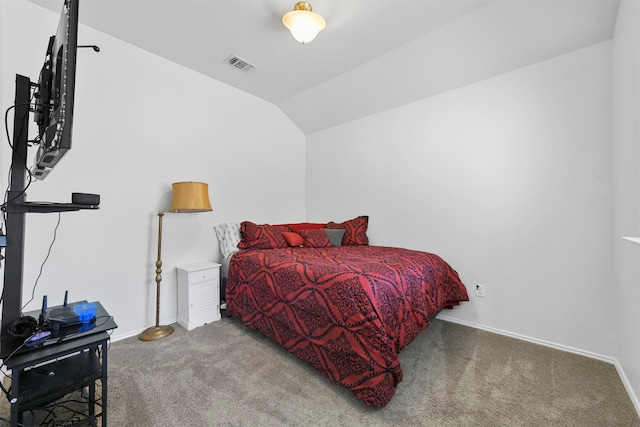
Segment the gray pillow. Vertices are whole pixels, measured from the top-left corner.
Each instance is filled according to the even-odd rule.
[[[345,233],[345,229],[323,229],[327,236],[332,246],[341,246],[343,237]]]

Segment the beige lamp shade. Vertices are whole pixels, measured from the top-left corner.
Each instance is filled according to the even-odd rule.
[[[325,28],[326,23],[323,17],[316,13],[312,12],[312,8],[310,4],[306,2],[299,2],[294,5],[294,10],[285,14],[282,19],[283,25],[288,28],[294,38],[301,43],[307,43],[313,40],[319,32]]]
[[[172,184],[172,199],[169,211],[176,213],[201,212],[212,211],[208,193],[208,184],[199,182],[180,182]]]

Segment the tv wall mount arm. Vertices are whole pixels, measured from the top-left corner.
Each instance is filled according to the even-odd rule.
[[[100,52],[100,47],[96,45],[78,45],[77,48],[91,48],[96,52]]]

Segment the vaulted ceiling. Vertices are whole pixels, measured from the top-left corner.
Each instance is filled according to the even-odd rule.
[[[296,0],[80,0],[79,10],[81,23],[273,103],[283,110],[302,131],[307,134],[415,101],[610,39],[613,35],[620,0],[318,0],[310,2],[314,11],[326,18],[327,26],[312,42],[303,45],[295,41],[281,22],[282,15],[293,8]],[[223,62],[233,54],[257,66],[249,71],[241,71]],[[30,0],[57,13],[61,10],[62,0]]]

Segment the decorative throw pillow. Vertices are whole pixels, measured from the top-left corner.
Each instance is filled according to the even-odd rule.
[[[239,251],[238,244],[241,240],[240,231],[240,223],[222,223],[214,226],[214,229],[218,239],[221,253],[225,259],[235,252]]]
[[[286,241],[289,246],[295,247],[299,247],[304,246],[305,242],[305,239],[299,234],[295,232],[282,232],[282,234]]]
[[[368,245],[369,242],[366,233],[368,225],[368,216],[360,216],[354,219],[346,221],[342,223],[329,222],[326,227],[328,229],[345,229],[345,233],[342,240],[342,245]]]
[[[341,246],[343,237],[345,233],[345,229],[325,229],[327,228],[323,229],[323,230],[328,238],[332,246]]]
[[[321,248],[322,247],[332,247],[331,243],[327,235],[323,229],[304,229],[299,231],[300,235],[304,238],[305,242],[304,246],[309,247]]]
[[[290,232],[291,230],[288,226],[282,225],[277,226],[268,224],[260,225],[247,221],[243,221],[240,225],[240,230],[241,240],[237,246],[241,249],[260,249],[283,248],[287,246],[287,243],[282,234],[284,232]]]

